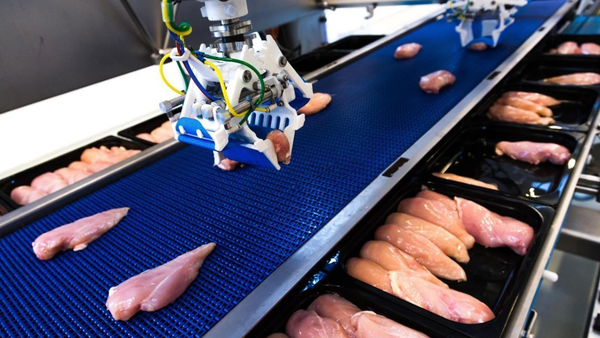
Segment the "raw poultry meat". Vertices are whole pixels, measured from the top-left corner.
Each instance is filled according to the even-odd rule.
[[[560,44],[557,49],[558,54],[581,54],[581,50],[577,43],[572,41],[567,41]]]
[[[447,285],[436,277],[428,270],[421,265],[415,258],[385,241],[369,241],[363,245],[359,254],[361,258],[367,259],[379,265],[388,271],[403,270],[409,271],[413,275],[418,276],[423,279],[444,287],[448,287]]]
[[[351,321],[355,334],[357,338],[428,338],[428,336],[422,333],[407,327],[383,316],[377,314],[371,311],[363,311],[357,313],[352,316]]]
[[[467,277],[465,271],[455,262],[447,256],[434,244],[426,238],[411,231],[406,230],[395,224],[388,224],[377,228],[374,236],[376,240],[385,241],[414,257],[415,259],[436,276],[449,280],[458,281],[466,281]]]
[[[313,97],[309,101],[306,105],[297,110],[297,114],[312,115],[320,112],[328,106],[332,100],[331,95],[324,93],[314,93]]]
[[[424,198],[424,199],[436,201],[441,202],[450,210],[454,211],[455,213],[457,210],[456,205],[453,199],[447,196],[433,191],[428,189],[426,186],[423,186],[421,191],[415,196],[417,197]],[[458,216],[457,213],[456,216]]]
[[[452,85],[456,82],[456,77],[448,71],[444,70],[440,70],[421,77],[420,84],[421,89],[428,93],[433,93],[437,94],[442,88],[446,86]]]
[[[53,172],[45,173],[35,178],[31,183],[31,188],[27,186],[16,187],[11,193],[11,198],[21,205],[25,205],[33,202],[47,195],[57,191],[77,182],[93,174],[103,170],[123,160],[139,153],[141,150],[128,150],[123,147],[113,147],[109,148],[102,146],[99,148],[89,148],[84,151],[81,156],[81,161],[75,161],[69,164],[68,168],[60,168]]]
[[[397,59],[404,59],[411,58],[415,56],[419,53],[422,48],[421,44],[415,43],[409,43],[401,45],[397,48],[393,56]]]
[[[109,149],[103,146],[96,148],[96,147],[85,149],[81,156],[81,161],[89,164],[100,163],[106,163],[115,164],[124,160],[136,154],[140,153],[140,150],[128,150],[122,147],[113,147]]]
[[[64,168],[63,168],[56,170],[54,173],[58,175],[64,179],[67,183],[69,185],[73,184],[91,175],[92,173],[87,171],[74,169]]]
[[[477,180],[470,178],[449,173],[432,173],[432,175],[443,179],[450,180],[467,184],[493,190],[498,190],[497,186],[493,184],[487,183]]]
[[[266,338],[289,338],[289,336],[283,333],[275,333],[270,335]]]
[[[47,192],[33,188],[29,186],[19,186],[11,191],[11,199],[15,201],[18,205],[26,205],[34,202],[43,197],[47,196],[48,194]]]
[[[320,317],[315,311],[297,310],[289,319],[286,326],[286,332],[290,338],[348,338],[347,334],[340,324],[333,319]]]
[[[218,165],[218,169],[219,168],[225,171],[232,171],[236,169],[240,164],[241,163],[233,160],[227,159],[223,159]]]
[[[357,258],[350,258],[346,264],[348,274],[353,277],[413,304],[453,321],[472,324],[485,322],[494,318],[493,312],[483,303],[469,295],[447,288],[442,287],[403,271],[388,271],[368,260]]]
[[[469,256],[465,245],[455,236],[446,230],[438,226],[417,217],[401,213],[392,213],[386,220],[386,224],[394,224],[399,226],[404,229],[425,237],[438,247],[446,255],[453,258],[462,263],[469,263]]]
[[[495,104],[489,108],[488,117],[493,119],[507,122],[524,123],[532,124],[547,125],[554,124],[555,120],[550,117],[542,117],[534,112],[513,107],[504,105]]]
[[[161,143],[173,138],[174,138],[174,134],[172,126],[170,121],[165,121],[160,127],[156,128],[149,133],[139,133],[136,137],[152,143]]]
[[[469,47],[470,50],[477,51],[484,51],[488,49],[488,45],[485,43],[481,42],[478,42],[471,44]]]
[[[85,249],[88,245],[118,224],[122,218],[127,215],[129,208],[119,208],[110,210],[96,214],[56,228],[39,236],[32,244],[34,252],[39,260],[49,260],[61,251],[65,251],[71,249],[78,251]]]
[[[388,271],[379,265],[367,259],[359,258],[351,258],[346,263],[346,269],[348,274],[352,277],[372,286],[388,293],[393,294],[391,283],[389,276]]]
[[[353,329],[351,325],[351,319],[354,314],[361,311],[357,306],[345,299],[337,295],[331,294],[325,294],[320,296],[311,303],[307,309],[309,311],[315,311],[319,316],[333,319],[338,322],[350,337],[354,337]]]
[[[457,203],[459,214],[465,225],[468,232],[473,235],[478,243],[487,247],[502,247],[507,246],[521,256],[525,255],[533,240],[534,235],[534,231],[532,227],[522,222],[510,217],[505,217],[492,212],[480,205],[471,201],[457,197],[455,199]]]
[[[86,163],[81,161],[75,161],[68,165],[69,170],[70,169],[77,170],[88,171],[89,164]]]
[[[542,94],[538,93],[527,92],[517,91],[510,91],[503,94],[503,97],[515,97],[527,100],[543,106],[548,107],[559,105],[561,102],[557,100],[552,97]]]
[[[56,191],[60,190],[68,185],[66,181],[60,176],[54,173],[49,172],[41,175],[37,177],[32,181],[31,186],[36,189],[44,191],[49,194],[51,194]]]
[[[563,165],[570,159],[571,155],[570,151],[564,146],[553,143],[542,143],[525,141],[519,142],[510,142],[502,141],[497,144],[495,148],[496,155],[506,155],[513,159],[537,165],[541,163],[549,161],[551,163],[558,165]]]
[[[291,159],[291,149],[289,141],[286,135],[282,131],[278,130],[273,130],[267,135],[266,139],[271,140],[274,146],[274,149],[277,155],[277,160],[285,164],[289,163]]]
[[[595,43],[585,43],[581,45],[581,50],[582,54],[587,55],[600,55],[600,45],[599,45]]]
[[[600,84],[600,74],[595,73],[591,72],[584,72],[582,73],[577,73],[559,76],[544,79],[543,82],[548,83],[560,84],[565,85],[595,85]]]
[[[495,317],[490,308],[482,302],[467,294],[453,290],[448,288],[444,288],[401,271],[390,271],[389,276],[394,295],[411,303],[455,322],[474,324],[487,322]]]
[[[516,108],[533,112],[543,117],[549,117],[553,116],[552,110],[544,106],[528,100],[517,97],[503,96],[495,103],[506,106],[510,106]]]
[[[473,237],[467,233],[458,215],[457,211],[449,207],[447,202],[432,200],[420,197],[416,197],[403,200],[399,205],[398,212],[405,213],[425,220],[436,225],[440,226],[456,236],[458,238],[466,245],[467,249],[471,249],[475,241]]]
[[[204,261],[213,250],[217,244],[209,243],[179,256],[172,260],[158,267],[145,271],[138,275],[130,278],[117,286],[110,289],[106,305],[115,320],[127,320],[134,316],[138,311],[153,312],[165,307],[173,302],[184,293],[191,283],[195,280]]]

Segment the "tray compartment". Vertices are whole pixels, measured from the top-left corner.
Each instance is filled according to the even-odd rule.
[[[572,162],[578,156],[585,137],[584,133],[547,130],[540,130],[536,128],[514,127],[506,125],[486,124],[462,130],[442,144],[441,148],[431,156],[426,168],[429,173],[446,172],[476,179],[497,185],[500,190],[496,192],[486,189],[468,186],[473,189],[485,191],[490,194],[501,194],[510,197],[533,200],[539,203],[553,205],[557,204],[574,166]],[[524,141],[557,143],[564,146],[572,152],[572,158],[569,162],[562,166],[546,163],[535,165],[511,159],[507,156],[499,156],[495,154],[495,145],[501,141]],[[432,181],[443,181],[460,186],[466,185],[432,177]]]
[[[552,56],[545,56],[533,59],[523,65],[513,72],[512,80],[518,82],[524,82],[537,84],[545,86],[566,87],[571,87],[582,88],[589,87],[597,90],[600,89],[600,85],[591,85],[587,86],[573,85],[562,85],[542,82],[543,79],[575,73],[586,72],[591,72],[600,74],[600,62],[595,58],[585,58],[569,56],[554,57]]]
[[[314,51],[293,59],[290,62],[296,71],[302,76],[312,72],[325,66],[349,54],[351,51],[335,50],[327,50],[325,51]]]
[[[531,84],[515,84],[505,86],[495,90],[482,101],[472,114],[474,121],[487,122],[504,125],[520,125],[532,128],[547,129],[554,129],[579,130],[584,131],[589,130],[589,127],[600,107],[599,96],[597,91],[587,88],[565,87],[547,86]],[[549,126],[499,121],[490,119],[487,115],[489,108],[505,93],[511,91],[521,91],[539,93],[553,97],[558,100],[563,101],[560,105],[551,107],[556,124]]]
[[[582,55],[577,54],[573,55],[551,54],[550,50],[558,47],[562,43],[568,41],[572,41],[578,43],[579,46],[584,43],[595,43],[600,45],[600,35],[576,35],[566,34],[564,35],[553,35],[544,40],[546,41],[538,46],[538,50],[545,55],[556,57],[572,56],[582,58],[597,58],[600,62],[600,55]]]
[[[363,311],[371,311],[384,316],[401,324],[419,331],[428,335],[432,338],[445,338],[451,333],[448,329],[433,322],[426,321],[409,311],[397,311],[391,303],[373,296],[372,294],[360,288],[352,287],[345,287],[338,285],[337,281],[330,280],[322,285],[293,294],[284,297],[278,305],[270,311],[268,315],[246,336],[249,337],[263,338],[273,333],[278,332],[284,333],[287,322],[290,316],[296,311],[300,309],[306,309],[315,299],[324,294],[336,294],[353,303]]]
[[[413,180],[411,184],[400,184],[373,209],[354,229],[344,240],[337,250],[339,254],[339,263],[333,273],[347,280],[344,286],[361,288],[395,305],[394,311],[403,311],[408,309],[428,319],[456,331],[456,337],[500,337],[509,318],[513,307],[531,273],[554,214],[554,210],[550,207],[498,196],[491,199],[489,193],[468,188],[460,187],[428,181]],[[487,304],[495,314],[496,318],[486,323],[478,324],[463,324],[450,321],[351,277],[346,274],[344,264],[349,258],[357,257],[363,244],[374,238],[375,229],[384,224],[387,216],[396,211],[398,205],[401,200],[415,196],[425,185],[432,190],[451,197],[458,196],[478,203],[492,211],[504,216],[509,216],[525,222],[534,228],[535,236],[529,251],[525,256],[520,256],[507,248],[493,248],[487,249],[477,243],[469,252],[472,261],[466,264],[461,264],[468,276],[468,280],[462,283],[445,281],[452,289],[469,294]]]
[[[0,180],[0,199],[6,200],[10,207],[14,210],[22,207],[10,199],[10,193],[15,188],[24,185],[29,185],[33,179],[42,174],[48,172],[52,172],[56,170],[67,166],[74,161],[79,161],[82,153],[86,148],[105,146],[109,148],[115,146],[122,146],[128,149],[144,150],[149,147],[147,145],[135,142],[118,137],[113,136],[109,136],[60,156],[13,175]]]

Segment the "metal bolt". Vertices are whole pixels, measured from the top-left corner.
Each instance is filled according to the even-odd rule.
[[[284,106],[284,105],[283,101],[280,100],[278,104],[278,106]]]
[[[288,61],[285,57],[286,56],[281,56],[278,61],[280,67],[285,67],[287,65]]]
[[[252,79],[252,75],[250,71],[249,70],[245,70],[243,74],[243,81],[246,83],[250,82]]]

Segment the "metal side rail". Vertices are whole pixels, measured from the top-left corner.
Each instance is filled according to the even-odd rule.
[[[379,176],[327,224],[231,311],[216,324],[205,336],[210,338],[231,337],[242,337],[254,327],[278,302],[282,298],[322,259],[324,255],[338,243],[378,201],[386,195],[456,124],[508,74],[562,18],[576,3],[572,1],[567,2],[552,16],[522,45],[480,84],[475,88],[443,118],[390,166],[386,172],[395,170],[395,163],[408,159],[406,163],[397,169],[391,177]],[[579,175],[583,168],[583,161],[589,152],[593,138],[589,138],[576,165],[576,172],[567,185],[557,216],[544,245],[532,277],[527,284],[526,291],[514,310],[516,314],[505,337],[518,337],[524,327],[534,295],[552,251]],[[313,72],[317,74],[330,70],[326,68]]]

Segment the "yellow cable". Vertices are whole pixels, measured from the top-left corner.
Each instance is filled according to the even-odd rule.
[[[184,36],[191,34],[192,30],[192,29],[191,25],[188,30],[184,31],[183,32],[176,29],[172,26],[171,18],[169,16],[169,11],[167,10],[168,6],[172,6],[172,4],[166,0],[163,0],[162,13],[163,21],[169,30],[175,34],[181,35]]]
[[[219,80],[223,95],[226,104],[228,109],[233,116],[238,117],[242,117],[246,114],[242,113],[237,113],[234,109],[229,100],[227,93],[226,87],[220,71],[216,65],[215,65],[211,62],[207,60],[204,60],[204,63],[210,67],[214,70]]]
[[[184,92],[177,89],[169,83],[165,76],[163,71],[163,67],[165,62],[170,56],[170,54],[166,54],[161,60],[159,64],[159,72],[162,79],[165,84],[172,90],[177,93],[181,95],[185,95],[185,93]]]

